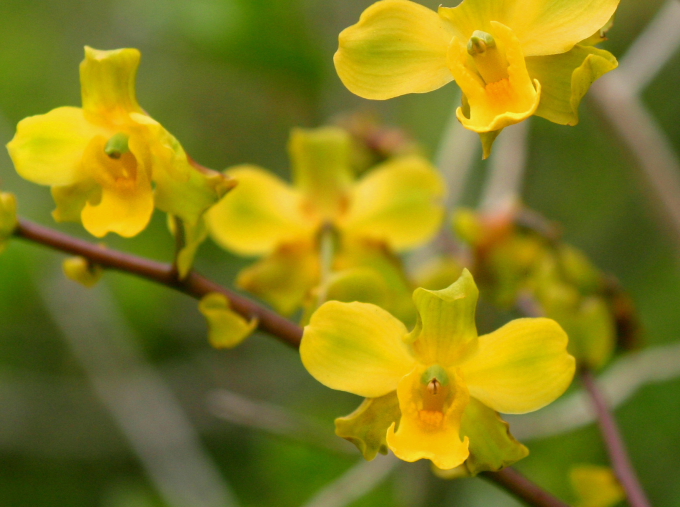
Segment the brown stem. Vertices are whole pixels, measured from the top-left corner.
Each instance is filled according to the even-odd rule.
[[[103,267],[133,274],[172,288],[198,299],[211,292],[223,293],[230,301],[232,309],[247,319],[258,318],[258,328],[272,335],[298,349],[302,336],[302,330],[298,325],[245,297],[231,291],[195,272],[190,273],[184,280],[179,280],[176,271],[172,265],[157,262],[100,246],[84,241],[25,220],[21,219],[13,235],[65,252],[87,258],[92,262]]]
[[[595,377],[589,369],[583,369],[580,374],[582,382],[591,399],[598,421],[603,439],[606,445],[610,460],[620,483],[626,492],[629,504],[633,507],[647,507],[651,506],[640,483],[629,457],[621,435],[615,420],[609,409],[605,399],[597,384]]]
[[[519,499],[530,505],[538,507],[569,507],[568,505],[541,488],[514,469],[510,468],[506,468],[496,472],[486,472],[481,475],[496,484],[512,494]]]
[[[103,267],[129,273],[174,289],[198,299],[212,292],[218,292],[225,295],[230,301],[232,309],[247,319],[257,317],[259,329],[266,332],[292,346],[298,349],[302,336],[303,329],[291,321],[247,298],[237,294],[194,272],[190,273],[184,280],[178,279],[177,272],[171,264],[165,264],[93,244],[28,221],[22,218],[14,232],[15,236],[44,245],[63,252],[84,257],[94,263]],[[514,470],[506,469],[499,472],[483,474],[488,478],[519,498],[536,507],[567,507],[566,505]]]

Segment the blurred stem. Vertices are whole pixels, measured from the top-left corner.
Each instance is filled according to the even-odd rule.
[[[645,495],[629,457],[621,435],[615,420],[608,407],[605,399],[597,384],[596,379],[591,370],[583,369],[580,374],[581,380],[591,399],[599,424],[601,433],[606,445],[610,460],[620,483],[626,492],[629,504],[633,507],[650,507],[651,505]]]
[[[92,262],[105,268],[126,272],[169,287],[199,299],[212,292],[222,293],[229,299],[232,309],[247,319],[255,317],[259,320],[259,329],[268,333],[297,348],[302,337],[302,329],[294,323],[245,297],[235,293],[204,277],[193,271],[183,280],[178,280],[174,265],[161,263],[122,252],[95,245],[23,219],[20,219],[13,235],[68,253],[84,257]]]
[[[173,215],[171,218],[173,227],[173,231],[175,239],[175,250],[173,264],[173,268],[177,276],[179,277],[179,256],[181,252],[186,246],[186,233],[183,221],[178,217]]]
[[[501,487],[529,505],[544,507],[569,507],[568,505],[541,488],[516,470],[508,467],[497,472],[485,472],[480,475]]]
[[[192,271],[184,280],[178,280],[173,265],[158,262],[100,246],[88,242],[31,222],[21,218],[14,232],[14,236],[74,255],[81,256],[102,267],[132,274],[172,288],[198,299],[212,292],[221,293],[229,299],[232,309],[247,319],[257,317],[259,329],[269,334],[298,349],[303,331],[301,327],[276,313],[247,298],[237,294]],[[506,469],[499,472],[483,474],[488,478],[530,505],[538,507],[567,507],[566,505],[514,470]]]

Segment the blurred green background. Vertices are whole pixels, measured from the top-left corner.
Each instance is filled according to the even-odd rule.
[[[207,345],[205,325],[194,300],[124,275],[110,272],[102,285],[90,292],[60,277],[62,255],[16,240],[0,258],[0,505],[8,507],[122,507],[227,505],[231,493],[242,506],[301,506],[360,459],[356,452],[333,435],[333,417],[351,412],[360,399],[321,387],[304,371],[295,352],[268,337],[256,335],[234,351],[215,351]],[[59,0],[3,0],[0,4],[0,142],[9,142],[20,119],[63,105],[80,105],[78,70],[85,44],[100,49],[137,46],[143,53],[137,92],[142,106],[178,138],[195,159],[216,170],[240,163],[255,163],[287,176],[286,143],[290,127],[320,125],[338,113],[362,109],[377,111],[387,122],[404,127],[434,155],[457,94],[454,83],[430,94],[407,96],[375,104],[349,94],[335,74],[332,61],[339,31],[356,21],[370,0]],[[639,169],[610,127],[585,99],[578,127],[562,127],[537,118],[532,122],[524,196],[527,204],[563,224],[566,239],[587,252],[598,266],[617,275],[638,305],[648,347],[677,341],[680,324],[680,274],[677,248]],[[633,459],[655,507],[680,506],[680,430],[680,379],[645,387],[617,411]],[[377,488],[350,504],[354,506],[510,506],[518,504],[482,480],[446,481],[433,477],[425,463],[398,466]],[[568,470],[576,463],[606,464],[606,455],[593,425],[564,435],[529,443],[532,454],[517,467],[563,498],[571,500]],[[644,99],[676,149],[680,150],[679,52],[644,92]],[[52,226],[50,190],[19,179],[5,151],[0,156],[0,186],[18,195],[22,216]],[[662,0],[623,1],[606,47],[620,57],[661,6]],[[159,213],[148,230],[132,240],[108,237],[105,244],[162,260],[170,260],[173,242]],[[225,421],[215,415],[219,389],[286,409],[283,414],[269,404],[246,425]],[[222,283],[231,284],[237,271],[250,261],[227,254],[208,242],[201,249],[196,268]],[[463,201],[474,205],[488,163],[479,161]],[[58,229],[86,237],[78,224],[58,225]],[[188,498],[173,500],[173,479]],[[142,418],[139,428],[120,423]],[[159,402],[135,407],[139,399]],[[257,429],[264,424],[280,433]],[[434,9],[438,1],[421,1]]]

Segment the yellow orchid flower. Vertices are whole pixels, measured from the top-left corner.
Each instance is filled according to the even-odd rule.
[[[81,86],[83,107],[60,107],[45,114],[26,118],[19,123],[15,137],[7,146],[17,171],[24,178],[39,184],[51,186],[56,205],[53,215],[57,221],[82,221],[84,227],[94,236],[102,237],[111,231],[128,238],[134,236],[147,226],[155,207],[181,219],[189,230],[188,236],[193,239],[193,228],[197,227],[205,210],[217,201],[234,184],[219,173],[195,166],[174,137],[141,109],[136,98],[135,81],[141,53],[135,49],[101,51],[85,47],[85,58],[80,67]]]
[[[489,334],[478,337],[475,322],[478,291],[470,273],[466,269],[456,283],[441,291],[415,290],[413,297],[419,316],[418,323],[410,334],[400,321],[379,307],[364,303],[327,302],[319,308],[305,328],[300,351],[303,364],[316,379],[326,386],[369,398],[368,403],[382,402],[381,412],[389,414],[384,399],[396,393],[400,417],[381,429],[388,447],[403,461],[430,459],[439,469],[450,470],[466,462],[470,473],[498,468],[526,455],[526,449],[508,436],[507,427],[494,411],[517,414],[534,411],[550,403],[567,389],[575,373],[575,360],[567,351],[567,336],[557,323],[549,319],[518,319]]]
[[[213,238],[221,246],[242,255],[264,256],[263,260],[241,272],[237,284],[273,304],[281,313],[289,314],[299,308],[311,288],[319,284],[321,276],[320,236],[331,233],[341,245],[333,259],[336,269],[359,268],[361,258],[384,269],[396,270],[391,261],[373,262],[370,257],[381,249],[398,252],[420,245],[436,233],[443,217],[444,182],[434,167],[421,156],[407,156],[392,159],[380,165],[355,182],[350,162],[351,154],[350,135],[339,127],[327,127],[314,130],[293,129],[289,146],[293,169],[293,186],[259,167],[245,165],[227,169],[226,174],[238,180],[240,185],[207,213],[207,224]]]
[[[381,0],[366,9],[358,23],[341,32],[335,62],[338,74],[347,88],[364,99],[383,100],[409,93],[423,93],[437,89],[455,79],[463,92],[463,104],[457,111],[457,117],[465,127],[481,135],[486,157],[490,154],[492,142],[503,128],[521,121],[534,114],[560,124],[575,125],[578,121],[578,105],[594,80],[617,67],[617,60],[608,52],[592,46],[602,40],[600,30],[608,24],[620,0],[465,0],[455,8],[440,7],[437,13],[410,0]]]

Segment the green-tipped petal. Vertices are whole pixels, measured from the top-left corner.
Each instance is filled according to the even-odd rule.
[[[391,425],[399,420],[401,413],[399,407],[399,402],[395,391],[378,398],[366,398],[356,410],[347,416],[335,419],[335,431],[337,435],[353,443],[359,450],[366,460],[372,461],[378,453],[387,454],[388,450],[386,439],[387,430]]]
[[[208,226],[213,239],[223,247],[243,255],[260,255],[270,253],[280,244],[311,237],[318,224],[304,215],[302,208],[302,196],[279,178],[258,167],[243,165],[228,170],[227,174],[238,181],[238,186],[226,196],[206,214]]]
[[[340,78],[348,89],[355,94],[367,99],[382,100],[410,93],[423,93],[437,89],[454,80],[446,64],[447,47],[453,35],[452,28],[434,12],[414,2],[406,0],[383,0],[373,4],[363,12],[359,22],[343,31],[339,38],[339,49],[334,58],[336,69]]]
[[[338,127],[325,127],[309,130],[296,128],[292,130],[289,146],[294,185],[303,195],[305,211],[311,215],[317,215],[320,220],[332,220],[347,206],[347,195],[353,176],[350,164],[351,146],[351,136],[344,130]]]
[[[136,112],[144,113],[137,102],[135,88],[136,76],[141,57],[140,52],[136,49],[121,49],[106,51],[98,50],[85,46],[85,58],[80,66],[80,74],[83,109],[88,112],[93,113],[111,118],[111,115]]]
[[[496,412],[472,397],[463,414],[461,429],[461,435],[469,438],[470,443],[469,447],[470,455],[465,463],[467,471],[473,476],[485,471],[496,471],[511,465],[529,454],[528,449],[514,438],[510,432],[508,423],[502,420]]]
[[[208,321],[208,339],[212,346],[216,348],[232,348],[238,345],[254,331],[258,323],[257,319],[253,319],[248,321],[238,314],[231,310],[228,299],[223,294],[217,293],[209,293],[200,300],[199,309]]]
[[[103,275],[104,270],[100,265],[94,264],[84,257],[77,256],[69,258],[63,261],[62,268],[66,277],[88,288],[94,287],[99,281]]]
[[[16,134],[7,147],[19,175],[28,180],[38,184],[63,186],[75,184],[87,177],[82,166],[82,159],[85,151],[92,138],[99,135],[109,138],[114,133],[88,121],[82,109],[71,107],[62,107],[53,110],[46,114],[26,118],[18,123]]]
[[[491,408],[502,413],[524,413],[536,410],[552,402],[564,392],[571,382],[575,371],[575,360],[567,351],[567,335],[557,323],[550,319],[539,318],[535,319],[516,319],[494,332],[480,337],[478,351],[460,366],[463,376],[472,396]]]
[[[581,41],[589,37],[606,25],[618,6],[619,0],[528,0],[518,1],[496,0],[464,0],[459,6],[452,8],[440,7],[440,15],[451,23],[461,40],[467,41],[475,30],[489,32],[492,20],[502,23],[514,31],[521,43],[525,56],[551,55],[566,52]]]
[[[240,272],[237,279],[237,285],[262,299],[270,304],[280,313],[284,315],[290,315],[300,307],[308,296],[311,289],[319,283],[320,271],[319,255],[314,250],[311,243],[298,243],[283,245],[270,255]]]
[[[541,101],[535,114],[558,124],[571,125],[576,125],[579,120],[578,108],[582,99],[594,82],[608,72],[615,69],[618,65],[616,58],[609,52],[594,47],[577,45],[571,50],[563,54],[547,56],[540,56],[527,58],[527,65],[530,75],[541,83],[542,89]]]
[[[431,291],[420,288],[415,291],[413,297],[419,316],[418,323],[411,335],[414,350],[422,363],[427,364],[437,363],[446,367],[455,363],[473,350],[476,345],[477,332],[475,321],[476,308],[479,292],[469,271],[465,269],[457,281],[446,289],[438,291]]]
[[[370,398],[380,397],[396,389],[400,379],[414,367],[415,362],[403,340],[408,331],[401,322],[384,310],[374,305],[363,303],[343,303],[331,301],[322,305],[314,314],[305,329],[300,349],[302,361],[307,370],[320,382],[328,387]]]
[[[394,250],[399,251],[415,247],[427,241],[438,231],[444,214],[443,199],[445,192],[444,181],[435,168],[424,158],[415,156],[390,160],[369,173],[353,188],[350,209],[340,225],[348,235],[382,241],[386,243]]]
[[[483,153],[483,159],[486,160],[491,156],[493,145],[496,139],[503,129],[480,133],[479,134],[482,145]]]

